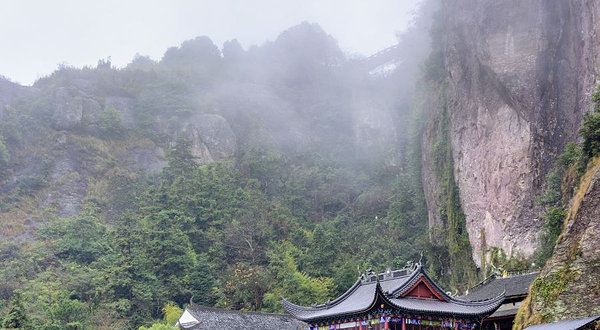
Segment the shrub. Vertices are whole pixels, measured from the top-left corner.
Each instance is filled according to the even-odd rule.
[[[104,138],[117,138],[121,136],[123,132],[122,122],[122,118],[120,113],[113,105],[108,105],[105,110],[100,113],[99,118],[99,125],[100,135]]]
[[[582,138],[582,149],[583,155],[587,157],[588,159],[600,153],[600,85],[597,92],[592,95],[592,101],[596,103],[594,110],[584,114],[583,123],[578,133]]]
[[[1,136],[0,138],[0,181],[4,179],[8,174],[8,165],[9,155],[8,150],[5,145],[3,140]]]
[[[557,239],[561,233],[564,219],[566,215],[564,207],[552,207],[542,218],[544,221],[544,225],[540,237],[541,242],[535,258],[538,265],[543,265],[547,259],[549,259],[552,254]]]

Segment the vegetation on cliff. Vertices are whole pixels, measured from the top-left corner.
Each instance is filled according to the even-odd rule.
[[[35,83],[32,94],[6,105],[0,129],[0,172],[3,176],[0,191],[0,234],[8,238],[0,243],[0,319],[5,328],[66,329],[138,329],[164,317],[170,304],[182,307],[192,299],[197,303],[234,309],[282,312],[281,295],[305,306],[331,299],[345,291],[365,269],[399,268],[419,259],[428,242],[420,170],[420,130],[405,132],[404,118],[419,118],[409,106],[411,86],[400,73],[375,79],[346,60],[334,41],[317,26],[304,23],[283,33],[277,41],[245,51],[233,41],[223,47],[223,56],[207,37],[196,38],[167,51],[159,63],[139,55],[125,69],[114,69],[108,61],[100,61],[97,67],[80,69],[65,66]],[[358,139],[351,104],[366,91],[381,93],[379,86],[385,85],[391,114],[390,128],[398,128],[392,140],[379,138],[374,128]],[[223,146],[234,144],[233,152]]]
[[[554,169],[547,177],[547,187],[539,200],[550,207],[544,217],[545,223],[542,233],[542,244],[537,256],[538,262],[546,263],[541,276],[534,281],[530,290],[530,294],[521,307],[515,321],[514,330],[520,330],[530,325],[576,317],[584,317],[595,314],[600,308],[597,304],[588,303],[595,300],[600,291],[597,278],[600,267],[597,250],[592,250],[596,244],[594,237],[598,236],[597,225],[592,222],[597,220],[598,174],[600,167],[599,155],[600,151],[596,146],[600,143],[600,89],[591,98],[595,104],[594,109],[585,114],[579,133],[582,139],[580,143],[568,143],[564,153],[557,158]]]

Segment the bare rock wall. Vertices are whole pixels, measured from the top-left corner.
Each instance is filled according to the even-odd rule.
[[[566,142],[574,140],[584,111],[590,108],[590,95],[594,88],[599,67],[598,54],[600,50],[600,4],[596,1],[530,0],[460,0],[442,3],[446,41],[444,48],[445,62],[449,77],[446,92],[447,105],[450,118],[450,134],[456,177],[474,256],[478,263],[483,231],[488,246],[502,247],[508,255],[531,256],[537,247],[537,236],[542,224],[539,218],[541,211],[534,203],[536,196],[543,187],[545,174],[550,170],[554,158],[563,148]],[[430,223],[436,223],[435,215],[430,211]],[[435,187],[425,187],[426,196],[436,194],[427,190]],[[425,140],[430,139],[431,134],[425,134]]]

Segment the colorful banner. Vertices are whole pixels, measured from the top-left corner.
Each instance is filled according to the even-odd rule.
[[[387,321],[389,323],[404,323],[409,325],[413,325],[436,326],[453,329],[456,327],[458,329],[466,329],[470,330],[477,329],[477,324],[464,323],[452,321],[447,321],[415,319],[396,317],[380,317],[372,319],[353,322],[349,322],[319,327],[310,327],[309,330],[333,330],[351,328],[356,327],[360,325],[365,326],[379,324],[383,324]],[[366,327],[362,328],[366,330]]]
[[[476,325],[474,324],[462,323],[451,321],[424,320],[420,319],[410,319],[408,318],[404,320],[406,324],[415,325],[439,326],[443,327],[452,328],[456,325],[458,329],[476,329]],[[392,322],[399,322],[393,318]]]

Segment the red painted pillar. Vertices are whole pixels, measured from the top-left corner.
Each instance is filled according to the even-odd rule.
[[[359,325],[359,330],[363,330],[362,324],[362,320],[360,320],[358,321]]]
[[[384,325],[384,329],[389,329],[389,317],[386,317]]]
[[[402,318],[402,330],[406,330],[406,319],[404,318]]]

